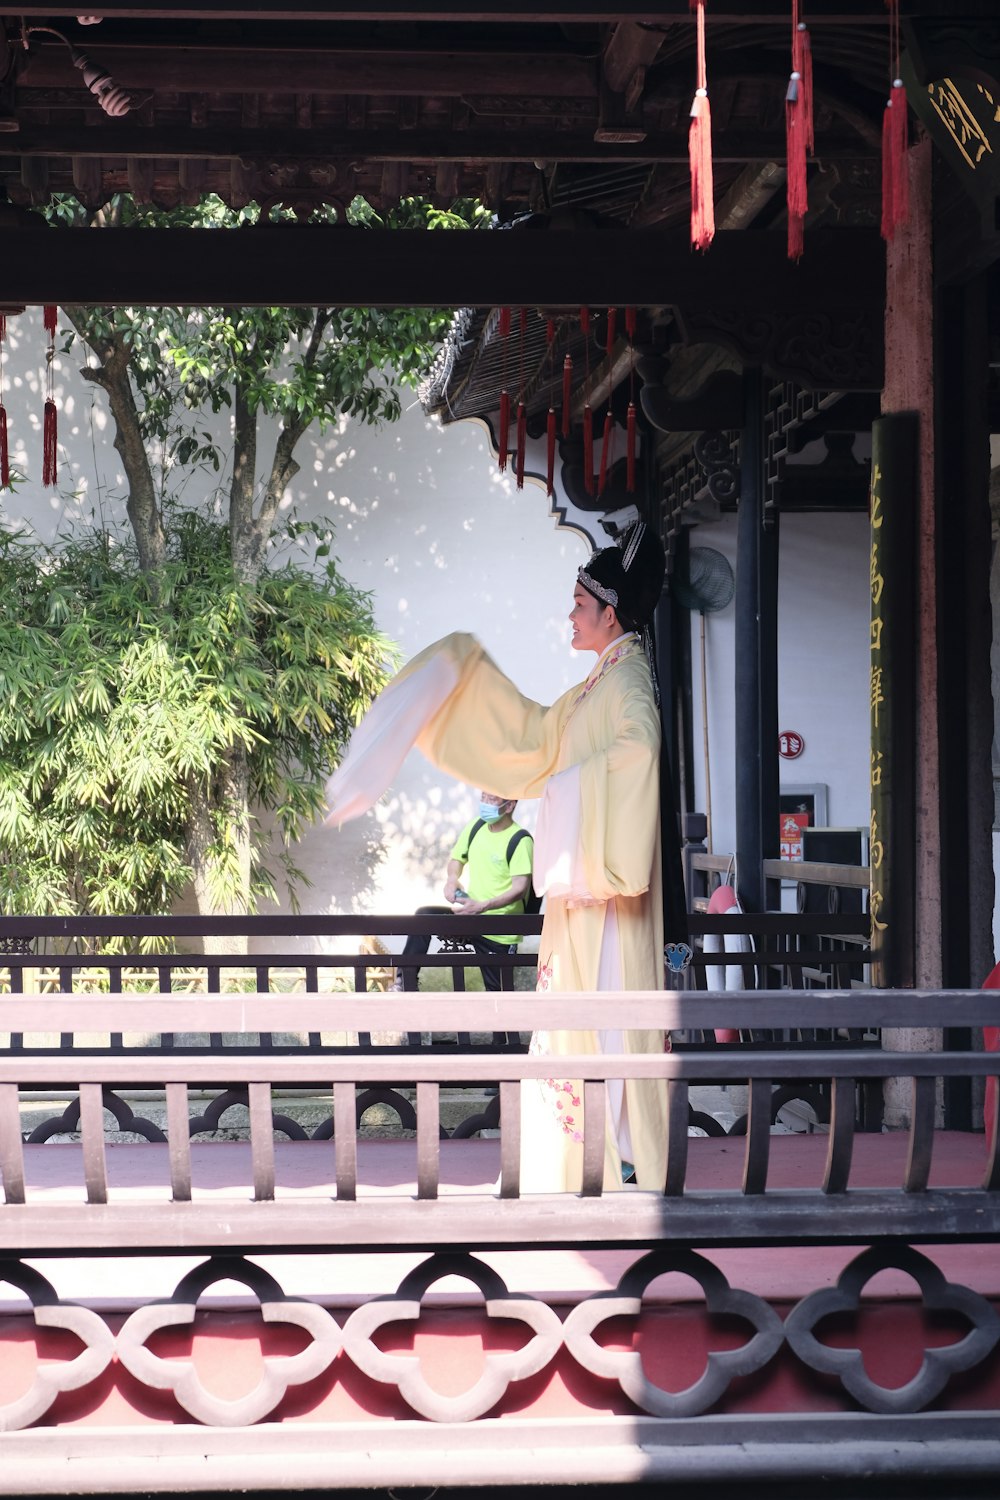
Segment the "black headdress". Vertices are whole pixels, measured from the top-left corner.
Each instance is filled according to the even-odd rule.
[[[601,602],[612,607],[623,629],[640,632],[650,665],[655,693],[658,701],[658,686],[651,627],[656,606],[661,596],[665,572],[665,557],[660,539],[642,522],[636,522],[619,537],[616,544],[594,552],[586,565],[578,570],[578,583]]]

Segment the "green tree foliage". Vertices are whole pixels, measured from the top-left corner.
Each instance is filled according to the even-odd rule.
[[[226,804],[224,769],[235,745],[245,754],[250,800],[282,834],[276,858],[293,887],[298,877],[288,849],[321,806],[323,782],[344,739],[380,685],[391,649],[374,625],[369,598],[345,584],[330,561],[322,574],[288,560],[265,571],[254,589],[235,580],[227,557],[224,525],[189,511],[172,516],[168,556],[153,590],[131,544],[114,545],[97,533],[83,542],[48,550],[0,534],[0,907],[9,913],[118,914],[167,911],[190,880],[189,828],[193,786],[212,788],[211,892],[219,909],[231,905],[239,871],[233,835],[241,811]],[[266,829],[251,819],[251,899],[274,894],[275,866]]]
[[[427,367],[451,315],[438,310],[270,307],[120,308],[69,306],[59,310],[67,335],[62,352],[85,354],[80,373],[107,397],[126,480],[125,517],[102,516],[102,535],[46,553],[7,543],[2,559],[3,635],[0,641],[0,907],[9,911],[151,913],[168,910],[189,878],[200,913],[245,912],[273,885],[275,871],[263,858],[255,810],[271,812],[288,844],[320,806],[323,781],[349,730],[381,684],[388,647],[374,628],[369,600],[344,584],[329,561],[324,578],[273,560],[282,500],[299,467],[295,451],[310,427],[321,431],[345,416],[368,423],[392,421],[401,414],[400,386],[415,384]],[[90,223],[95,232],[134,233],[139,254],[143,227],[171,225],[233,234],[233,254],[252,254],[255,207],[233,212],[215,197],[164,214],[124,196],[92,215],[68,198],[45,210],[55,225]],[[384,221],[361,199],[351,205],[344,234],[385,233],[395,227],[460,230],[488,226],[489,214],[476,203],[460,202],[447,212],[408,198]],[[294,286],[294,248],[309,227],[289,224],[289,285]],[[231,439],[224,442],[209,415],[228,415]],[[314,549],[318,566],[330,557],[331,532]],[[293,892],[298,874],[285,849],[284,864]]]

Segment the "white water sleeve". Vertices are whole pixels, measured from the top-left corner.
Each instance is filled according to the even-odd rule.
[[[433,657],[416,670],[390,683],[378,697],[353,733],[342,762],[327,783],[326,794],[329,811],[325,819],[326,825],[337,827],[369,810],[391,783],[420,732],[439,710],[458,683],[458,669],[448,657],[442,654]]]
[[[534,840],[532,884],[538,893],[565,900],[592,900],[584,872],[581,838],[581,775],[579,766],[573,766],[550,777],[541,798]]]

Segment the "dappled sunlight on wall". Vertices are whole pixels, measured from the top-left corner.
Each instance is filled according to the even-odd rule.
[[[568,620],[575,574],[591,550],[580,531],[559,527],[542,486],[530,478],[519,492],[511,472],[499,474],[485,425],[467,421],[447,427],[426,417],[414,398],[405,394],[402,420],[378,429],[343,417],[322,433],[313,429],[295,450],[300,469],[281,503],[285,520],[331,522],[333,555],[347,580],[372,594],[378,627],[397,644],[404,660],[451,630],[471,630],[526,696],[548,704],[585,676],[591,662],[572,653]],[[80,376],[81,351],[59,356],[54,367],[60,426],[58,487],[41,489],[41,429],[45,343],[40,312],[10,322],[10,343],[5,348],[5,382],[13,461],[29,475],[16,493],[3,496],[0,524],[30,526],[44,541],[92,525],[127,536],[126,488],[106,403]],[[462,826],[475,815],[478,791],[439,774],[414,751],[377,809],[338,833],[312,827],[293,855],[314,883],[300,894],[304,912],[401,911],[439,901],[448,852]],[[184,505],[223,508],[231,466],[230,416],[198,414],[198,429],[217,435],[223,450],[223,468],[178,471],[174,479]],[[308,562],[316,538],[274,539],[272,557]],[[257,458],[260,472],[273,453],[275,422],[260,420]],[[517,820],[533,827],[533,804],[520,804]]]

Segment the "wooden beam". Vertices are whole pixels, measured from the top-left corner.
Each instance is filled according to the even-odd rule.
[[[252,44],[236,39],[230,45],[189,41],[117,44],[97,37],[86,46],[123,87],[133,90],[224,93],[308,93],[333,96],[402,95],[455,97],[517,93],[518,98],[596,98],[596,72],[592,62],[567,48],[559,53],[458,48],[401,51],[337,46],[305,48]],[[54,41],[41,44],[18,76],[18,94],[28,103],[35,88],[73,88],[86,97],[67,48]]]
[[[108,19],[116,18],[267,21],[455,22],[534,25],[630,21],[660,24],[671,20],[693,23],[688,0],[663,0],[636,5],[623,0],[548,0],[543,5],[473,6],[466,0],[381,0],[355,0],[354,4],[333,5],[327,0],[291,0],[285,5],[267,0],[220,0],[202,4],[194,0],[162,0],[144,5],[133,0],[103,0],[97,10]],[[788,24],[788,0],[720,0],[720,4],[706,7],[709,24]],[[809,0],[809,20],[886,27],[885,14],[869,0]],[[69,19],[79,13],[79,0],[46,0],[38,4],[19,4],[18,15]],[[995,0],[961,0],[961,16],[995,20]],[[902,0],[903,17],[941,14],[941,0]]]
[[[591,131],[519,130],[386,130],[376,131],[268,129],[248,130],[221,126],[199,129],[183,126],[138,126],[126,120],[92,125],[81,131],[78,124],[26,125],[17,133],[0,133],[0,158],[25,157],[93,156],[108,159],[155,157],[174,161],[187,158],[258,160],[456,162],[477,166],[499,162],[665,163],[685,165],[690,161],[686,119],[677,132],[650,134],[643,142],[598,142]],[[782,162],[787,149],[784,134],[717,130],[713,138],[714,163]],[[871,158],[873,152],[853,131],[823,137],[822,160]]]
[[[638,69],[651,66],[664,40],[663,32],[647,30],[633,21],[617,24],[605,50],[603,61],[604,75],[609,86],[617,92],[624,94]]]
[[[401,306],[541,305],[562,307],[682,304],[689,314],[767,307],[788,313],[882,305],[885,256],[875,230],[817,230],[808,235],[806,256],[798,266],[787,261],[784,233],[719,233],[706,255],[692,255],[688,234],[618,230],[533,233],[386,231],[325,226],[266,225],[232,231],[165,229],[114,230],[21,228],[0,233],[5,300],[26,304],[171,305],[280,303]]]

